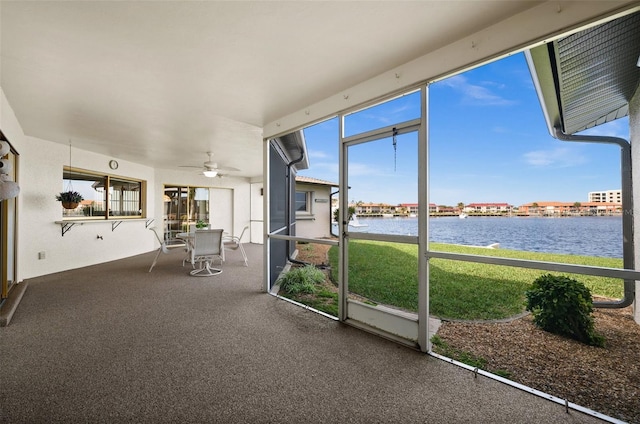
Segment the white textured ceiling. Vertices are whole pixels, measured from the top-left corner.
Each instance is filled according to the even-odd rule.
[[[459,39],[539,3],[516,1],[308,2],[167,2],[80,2],[0,2],[1,35],[0,82],[25,134],[81,148],[160,168],[175,168],[179,165],[198,165],[206,160],[205,152],[214,151],[214,162],[242,170],[237,175],[253,177],[262,174],[262,126]]]

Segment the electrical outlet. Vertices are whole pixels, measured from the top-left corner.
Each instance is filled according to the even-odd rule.
[[[43,260],[41,259],[46,259],[46,252],[44,251],[42,251],[38,253],[38,259]]]

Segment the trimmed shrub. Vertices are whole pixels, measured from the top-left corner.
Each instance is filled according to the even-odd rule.
[[[592,316],[593,304],[590,290],[582,283],[568,277],[546,274],[536,279],[530,290],[526,291],[526,310],[532,311],[534,323],[540,328],[546,331],[568,337],[593,346],[604,346],[604,338],[596,333],[594,329],[594,320]]]
[[[307,265],[300,268],[294,268],[279,277],[278,282],[280,289],[290,295],[305,294],[313,294],[316,290],[316,284],[319,284],[325,281],[325,275],[323,272],[312,265]]]

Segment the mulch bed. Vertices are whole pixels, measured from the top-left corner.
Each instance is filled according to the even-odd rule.
[[[594,313],[596,330],[606,338],[606,348],[592,347],[539,329],[533,324],[532,317],[528,316],[506,323],[480,323],[444,322],[437,334],[451,347],[472,353],[487,360],[486,369],[492,372],[501,370],[509,372],[511,380],[618,419],[640,424],[640,326],[633,320],[631,307],[621,309],[597,309]]]

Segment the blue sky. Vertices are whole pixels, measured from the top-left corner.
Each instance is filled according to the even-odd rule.
[[[620,189],[620,148],[611,145],[565,142],[554,139],[549,134],[524,56],[518,54],[432,84],[429,90],[429,176],[430,202],[441,205],[455,205],[460,202],[506,202],[516,206],[535,201],[586,201],[588,191]],[[349,200],[395,204],[417,202],[417,133],[397,136],[395,151],[391,138],[355,146],[349,148]],[[338,182],[338,121],[333,119],[304,129],[311,167],[298,174]],[[415,93],[346,117],[345,132],[349,135],[419,117],[419,94]],[[593,135],[607,135],[628,138],[628,119],[624,118],[584,132]]]

